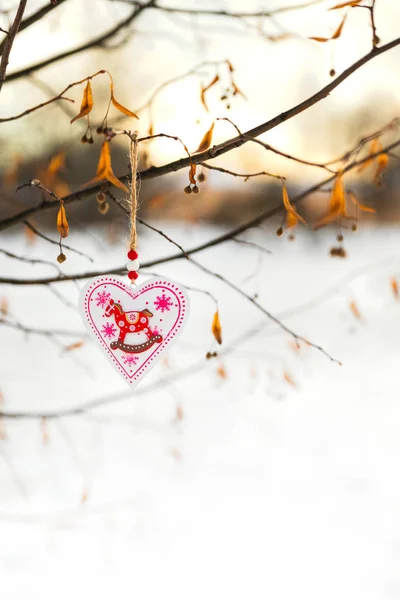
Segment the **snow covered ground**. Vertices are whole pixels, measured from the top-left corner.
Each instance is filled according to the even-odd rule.
[[[184,260],[153,268],[189,286],[209,290],[218,298],[224,339],[219,358],[205,361],[206,352],[215,348],[210,329],[215,306],[211,297],[190,290],[192,310],[189,326],[165,359],[133,393],[91,342],[69,352],[59,347],[81,340],[84,331],[75,308],[79,285],[64,283],[52,288],[71,304],[67,306],[47,288],[2,286],[1,295],[8,300],[10,315],[28,327],[75,330],[77,335],[54,340],[1,327],[1,381],[4,410],[51,411],[101,399],[112,401],[83,415],[48,421],[10,419],[1,424],[6,436],[0,447],[0,590],[4,600],[172,599],[377,600],[400,598],[400,368],[400,307],[389,284],[392,276],[400,279],[399,232],[396,228],[363,228],[346,239],[347,260],[329,258],[328,251],[335,241],[331,230],[312,234],[299,232],[294,242],[276,238],[270,230],[257,229],[245,238],[272,250],[269,256],[247,245],[230,242],[195,256],[198,261],[236,283],[294,330],[319,345],[343,363],[341,367],[305,344],[297,352],[292,339],[237,293]],[[124,264],[125,247],[104,248],[103,231],[84,236],[71,227],[70,244],[88,252],[102,268]],[[216,234],[216,229],[162,223],[166,232],[187,248]],[[2,248],[55,261],[56,249],[41,241],[27,249],[24,239],[3,238]],[[24,265],[0,256],[2,275],[31,277],[54,273],[50,267]],[[142,233],[141,256],[142,260],[176,251],[165,241]],[[68,252],[66,273],[92,269],[91,263]]]

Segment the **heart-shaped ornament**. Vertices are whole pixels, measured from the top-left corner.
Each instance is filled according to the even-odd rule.
[[[132,388],[151,370],[160,359],[163,353],[179,336],[188,317],[189,309],[189,302],[185,289],[168,279],[155,277],[134,288],[126,286],[119,278],[107,276],[94,279],[85,285],[80,294],[80,309],[83,320],[89,332],[99,345],[105,355]]]

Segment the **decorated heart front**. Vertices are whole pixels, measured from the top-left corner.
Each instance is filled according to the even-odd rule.
[[[80,297],[80,308],[84,322],[89,332],[101,348],[103,352],[124,379],[133,387],[154,367],[164,353],[179,336],[188,317],[189,301],[185,290],[180,285],[165,278],[151,278],[141,285],[134,288],[126,286],[119,278],[106,276],[93,279],[82,289]]]

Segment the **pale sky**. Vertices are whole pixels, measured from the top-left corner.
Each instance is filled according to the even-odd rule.
[[[191,151],[195,150],[202,136],[215,117],[229,116],[243,131],[265,121],[306,98],[330,81],[329,71],[333,65],[337,74],[371,49],[371,36],[367,10],[351,8],[341,38],[323,45],[307,39],[308,35],[331,36],[345,11],[327,11],[335,2],[327,1],[308,9],[280,14],[275,22],[248,20],[244,23],[233,19],[183,16],[147,11],[133,25],[136,33],[128,43],[116,50],[97,50],[68,59],[42,70],[37,76],[58,92],[69,83],[104,67],[113,73],[118,100],[133,110],[137,109],[163,81],[183,73],[204,60],[216,61],[228,58],[235,67],[235,80],[248,99],[234,98],[231,111],[227,111],[216,88],[208,93],[210,113],[206,113],[199,101],[199,85],[210,81],[216,71],[205,71],[202,78],[191,77],[164,90],[155,104],[155,131],[181,136]],[[332,95],[306,113],[279,127],[262,138],[281,149],[311,160],[324,160],[339,154],[370,129],[365,117],[372,119],[372,128],[381,126],[400,113],[400,85],[398,77],[400,49],[397,48],[371,62],[334,91]],[[50,15],[43,24],[37,25],[20,34],[14,46],[9,68],[10,72],[98,35],[128,14],[131,9],[125,3],[107,0],[69,0]],[[3,127],[3,135],[9,136],[8,156],[19,152],[32,157],[43,143],[55,138],[60,142],[77,143],[84,129],[84,123],[69,125],[68,117],[54,105],[39,117],[39,113]],[[281,175],[291,175],[299,167],[266,154],[261,148],[247,144],[245,148],[220,159],[218,164],[251,170],[262,168],[269,170],[278,169]],[[48,98],[30,83],[20,81],[3,87],[0,109],[1,115],[12,114]],[[285,0],[266,1],[220,0],[216,1],[164,0],[165,5],[251,11],[274,8],[290,2]],[[376,18],[378,34],[383,43],[395,38],[399,31],[400,17],[400,0],[377,0]],[[151,159],[157,164],[183,156],[180,147],[169,140],[153,144]],[[101,95],[108,93],[107,80],[93,83],[99,119],[107,101]],[[272,43],[256,31],[259,25],[269,34],[287,30],[298,35],[278,43]],[[214,144],[234,135],[234,130],[225,122],[215,126]],[[126,120],[126,127],[137,127],[142,135],[146,133],[148,121],[144,112],[139,123]],[[82,89],[70,92],[79,110]],[[42,5],[44,0],[29,0],[29,12]]]

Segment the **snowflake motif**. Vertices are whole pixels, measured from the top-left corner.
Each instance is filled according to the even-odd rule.
[[[154,303],[155,306],[157,311],[161,311],[163,313],[166,311],[170,311],[170,309],[173,305],[173,302],[171,301],[171,297],[165,295],[163,292],[161,296],[157,296],[156,300]]]
[[[111,294],[106,292],[107,291],[102,291],[97,294],[97,295],[95,299],[96,303],[96,306],[103,308],[105,307],[111,297]]]
[[[127,365],[129,367],[135,366],[139,359],[140,358],[136,355],[130,353],[126,353],[122,356],[122,360],[126,366]]]
[[[110,339],[115,336],[115,335],[117,331],[116,327],[111,323],[110,322],[106,322],[106,323],[102,328],[102,334],[104,338],[108,338]]]

